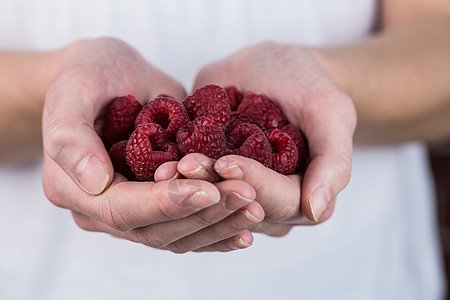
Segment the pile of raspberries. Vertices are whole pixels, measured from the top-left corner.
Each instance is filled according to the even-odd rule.
[[[281,174],[291,174],[296,172],[303,172],[306,168],[309,158],[307,142],[302,133],[289,123],[278,106],[265,95],[248,92],[242,93],[233,86],[224,88],[211,84],[198,89],[184,99],[182,103],[170,96],[161,95],[143,106],[133,95],[113,98],[107,108],[105,123],[101,132],[115,171],[129,179],[146,181],[153,180],[156,169],[165,162],[178,160],[190,153],[201,153],[213,159],[217,159],[224,155],[235,154],[253,159]]]

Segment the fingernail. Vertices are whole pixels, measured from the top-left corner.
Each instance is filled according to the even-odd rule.
[[[182,202],[180,206],[190,207],[194,207],[195,206],[201,208],[214,204],[218,203],[221,199],[216,199],[207,194],[207,193],[203,191],[199,191],[193,194],[184,201]]]
[[[330,202],[330,196],[327,190],[322,186],[320,186],[311,194],[308,200],[312,215],[315,222],[317,222],[320,218],[327,208]]]
[[[244,241],[240,236],[238,236],[230,240],[229,247],[234,250],[244,249],[249,247],[253,244],[251,242],[250,244],[245,242]]]
[[[261,222],[262,220],[258,218],[253,215],[247,210],[243,210],[243,211],[238,213],[233,216],[232,220],[232,224],[235,228],[240,229],[246,228],[254,224]]]
[[[178,179],[184,177],[177,171],[175,175],[171,178],[170,177],[169,181],[172,180]]]
[[[87,155],[78,165],[76,169],[75,175],[79,182],[81,187],[88,193],[93,195],[97,195],[101,193],[105,188],[109,180],[109,175],[106,168],[102,162],[94,155]]]
[[[231,192],[224,201],[223,203],[224,207],[224,209],[230,212],[232,212],[240,208],[246,204],[250,203],[254,200],[244,197],[236,192]]]
[[[245,243],[242,239],[242,238],[239,237],[237,240],[238,244],[242,247],[240,248],[247,248],[251,246],[252,244]]]
[[[238,164],[234,164],[230,165],[225,165],[227,166],[217,168],[216,170],[220,175],[224,175],[228,178],[241,179],[244,177],[242,170]]]
[[[199,172],[199,171],[203,169],[203,166],[201,165],[199,166],[193,170],[187,171],[182,171],[182,174],[189,178],[190,177],[193,175],[194,175]]]

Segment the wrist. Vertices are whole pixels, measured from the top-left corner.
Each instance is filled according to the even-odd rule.
[[[51,52],[0,52],[0,65],[3,71],[0,75],[0,86],[1,96],[3,100],[2,107],[0,114],[0,141],[4,147],[0,147],[0,163],[7,161],[19,161],[25,159],[34,158],[36,154],[40,153],[41,147],[41,132],[40,128],[43,105],[47,88],[66,63],[75,53],[75,44],[60,50]],[[16,122],[20,119],[20,126],[11,126],[12,122]]]
[[[34,104],[37,109],[42,110],[46,92],[51,83],[56,77],[65,65],[85,43],[85,39],[71,44],[61,49],[47,52],[38,52],[24,53],[22,63],[19,69],[21,82],[19,83],[22,94],[22,98]]]

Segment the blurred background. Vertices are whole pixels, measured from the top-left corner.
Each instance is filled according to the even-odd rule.
[[[447,142],[437,145],[429,147],[429,156],[435,180],[437,199],[437,207],[439,220],[440,234],[442,242],[444,259],[445,259],[445,268],[447,276],[447,284],[450,288],[450,138]],[[449,294],[446,299],[450,299]]]

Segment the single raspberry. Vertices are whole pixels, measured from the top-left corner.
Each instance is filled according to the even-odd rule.
[[[134,121],[135,127],[137,127],[140,125],[148,123],[156,123],[153,121],[155,118],[157,113],[154,107],[150,104],[152,102],[150,102],[143,106],[143,107],[139,113],[136,117]]]
[[[136,118],[135,123],[136,126],[146,123],[156,123],[163,127],[169,140],[175,142],[176,134],[180,128],[188,122],[189,118],[183,105],[174,98],[169,96],[158,96],[157,98],[145,105]]]
[[[239,124],[246,123],[254,124],[254,119],[245,114],[237,112],[238,111],[232,111],[230,117],[230,121],[227,127],[226,131],[226,135],[227,135],[235,129]]]
[[[240,92],[238,90],[235,86],[228,86],[224,88],[228,96],[231,110],[233,111],[236,110],[240,103],[242,102],[243,94]]]
[[[226,91],[222,87],[215,85],[207,85],[203,87],[196,89],[193,94],[185,98],[183,102],[191,120],[195,120],[196,118],[204,116],[209,118],[216,122],[220,126],[225,129],[229,122],[231,110],[229,100]]]
[[[113,166],[115,172],[119,173],[124,176],[129,180],[136,180],[136,177],[131,170],[126,161],[126,154],[127,140],[123,140],[121,141],[116,143],[112,145],[108,152],[110,158],[112,162]]]
[[[129,138],[126,149],[126,161],[137,178],[141,180],[153,180],[153,176],[157,168],[162,164],[169,161],[175,161],[180,157],[180,152],[176,144],[170,142],[167,138],[163,128],[159,125],[154,123],[148,123],[138,126]]]
[[[287,133],[291,138],[295,144],[297,148],[298,152],[298,163],[297,161],[298,168],[297,166],[298,171],[304,172],[306,169],[309,159],[309,150],[308,146],[307,141],[304,135],[292,125],[290,124],[289,124],[280,129],[282,130],[280,131]]]
[[[265,134],[270,143],[272,147],[272,169],[279,173],[287,175],[294,173],[297,166],[298,155],[298,151],[296,146],[294,142],[287,133],[282,132],[280,129],[277,128],[266,131]]]
[[[272,149],[271,145],[262,131],[259,127],[254,124],[247,123],[243,123],[236,126],[232,132],[227,136],[227,145],[229,149],[233,149],[233,153],[253,159],[259,162],[265,166],[270,168],[272,164]]]
[[[130,134],[135,130],[134,121],[136,117],[142,108],[142,104],[137,101],[135,97],[131,95],[126,96],[113,98],[107,108],[105,124],[103,126],[103,134],[106,139],[111,145],[119,141],[128,139]]]
[[[188,123],[178,131],[176,138],[180,150],[183,154],[196,153],[201,153],[211,158],[216,159],[223,156],[226,146],[226,139],[222,128],[210,118],[206,117],[200,117]]]
[[[285,117],[277,105],[270,99],[264,95],[251,92],[246,92],[237,110],[239,112],[247,115],[252,118],[255,124],[262,128],[268,129],[277,128],[283,127],[287,122]]]

